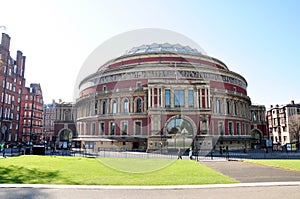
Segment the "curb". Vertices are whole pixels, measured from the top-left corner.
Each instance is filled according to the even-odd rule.
[[[0,189],[3,188],[26,188],[47,189],[73,189],[96,190],[126,190],[124,189],[131,190],[153,190],[157,189],[161,190],[184,189],[201,189],[220,188],[224,188],[247,187],[258,187],[281,186],[300,186],[300,181],[297,181],[293,182],[269,182],[249,183],[227,184],[222,184],[200,185],[184,185],[162,186],[108,186],[86,185],[63,185],[41,184],[0,184]]]

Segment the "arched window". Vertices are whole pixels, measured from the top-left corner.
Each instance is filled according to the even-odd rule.
[[[125,99],[123,105],[123,111],[124,113],[128,113],[129,111],[129,103],[127,99]]]
[[[70,130],[66,129],[64,129],[64,130],[60,132],[59,139],[61,141],[70,141],[71,140],[73,136],[72,137],[72,132]]]
[[[139,97],[136,101],[136,111],[137,113],[141,113],[142,111],[142,101]]]

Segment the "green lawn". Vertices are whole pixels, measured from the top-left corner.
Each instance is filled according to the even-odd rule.
[[[132,158],[99,158],[98,160],[102,163],[111,168],[117,170],[130,173],[147,173],[157,171],[162,169],[176,162],[176,159],[137,159],[139,160]]]
[[[121,171],[113,167],[106,165],[121,164],[126,165],[131,165],[131,167],[142,166],[141,159],[102,159],[77,157],[41,156],[21,156],[12,158],[0,159],[0,183],[38,184],[68,184],[99,185],[177,185],[200,184],[238,183],[236,181],[221,174],[209,168],[194,161],[186,160],[180,160],[170,163],[169,166],[163,167],[159,166],[161,169],[145,173],[137,173],[142,170],[134,170],[135,173]],[[152,163],[156,164],[160,161],[154,158]],[[149,160],[144,164],[151,164],[151,160]],[[166,164],[166,160],[162,160],[162,165]]]
[[[300,171],[300,160],[246,160],[249,162],[261,164],[265,165],[270,166],[278,167],[288,169],[299,171]]]

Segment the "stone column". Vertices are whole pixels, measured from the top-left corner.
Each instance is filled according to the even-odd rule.
[[[163,88],[161,88],[161,107],[164,107],[165,105],[165,101],[164,100],[165,96],[165,92]]]
[[[209,88],[207,88],[207,92],[208,96],[207,95],[208,100],[208,104],[207,108],[210,108],[211,107],[210,100],[210,93]]]
[[[207,93],[208,95],[207,90],[206,88],[205,91],[205,95],[204,93],[205,101],[205,107],[203,108],[207,108],[208,106],[208,99],[207,101],[208,96]]]
[[[184,107],[187,108],[188,108],[188,91],[190,91],[186,88],[185,90],[184,88]]]
[[[172,89],[170,89],[170,94],[171,98],[170,96],[171,100],[170,98],[171,102],[171,108],[174,108],[174,90]]]
[[[194,89],[194,106],[195,108],[199,108],[199,101],[198,88],[196,89]]]
[[[130,108],[129,112],[134,112],[133,107],[134,101],[133,100],[133,96],[131,96],[129,100],[129,110]]]
[[[118,97],[117,102],[117,113],[120,113],[121,111],[121,106],[122,106],[120,97]]]
[[[151,106],[151,89],[152,88],[148,87],[148,108],[152,107]]]
[[[157,106],[159,109],[160,105],[160,94],[161,88],[157,87],[157,97],[156,95],[157,99]]]
[[[154,88],[151,88],[151,106],[153,109],[154,105]]]
[[[203,108],[202,103],[202,88],[198,89],[200,92],[199,91],[200,97],[199,98],[201,99],[199,99],[200,103],[199,107],[202,108]]]

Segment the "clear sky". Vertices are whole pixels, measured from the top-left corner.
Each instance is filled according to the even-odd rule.
[[[124,32],[142,28],[161,28],[171,30],[185,35],[199,44],[208,54],[221,60],[233,71],[239,73],[245,77],[248,83],[248,93],[253,104],[264,104],[268,108],[270,104],[288,104],[293,98],[296,102],[300,102],[300,66],[299,62],[300,54],[300,0],[282,0],[204,0],[185,1],[167,0],[118,0],[25,0],[0,0],[0,26],[4,24],[7,28],[5,32],[11,36],[11,47],[14,58],[16,50],[21,50],[27,58],[25,74],[27,83],[41,83],[45,103],[50,103],[52,99],[68,101],[72,101],[75,81],[82,64],[92,51],[104,42],[114,36]]]

